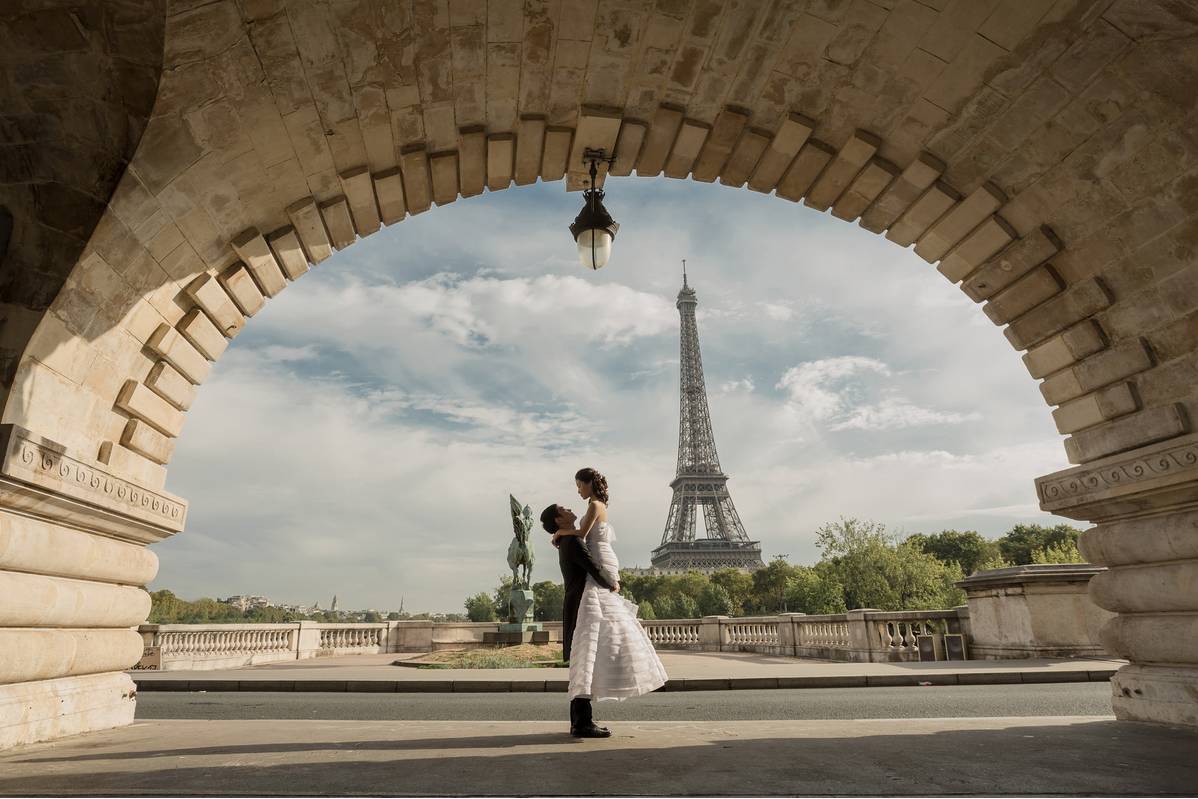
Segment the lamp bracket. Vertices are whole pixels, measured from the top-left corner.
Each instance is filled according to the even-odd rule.
[[[615,153],[608,155],[605,149],[599,148],[584,148],[582,159],[583,163],[592,164],[598,162],[603,162],[609,165],[614,164],[615,157]]]

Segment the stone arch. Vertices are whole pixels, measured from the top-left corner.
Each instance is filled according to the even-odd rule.
[[[1198,624],[1198,602],[1187,588],[1198,573],[1198,541],[1152,519],[1198,497],[1198,444],[1188,420],[1198,406],[1198,276],[1192,251],[1198,228],[1198,140],[1194,138],[1198,21],[1185,11],[1144,0],[978,0],[974,2],[735,2],[582,0],[516,2],[220,0],[207,4],[175,3],[165,12],[163,72],[146,134],[54,301],[4,336],[16,366],[7,382],[5,479],[19,483],[1,503],[41,519],[24,540],[86,529],[140,545],[182,529],[186,503],[161,491],[167,462],[194,392],[248,316],[314,264],[386,224],[483,191],[551,179],[581,189],[582,147],[615,148],[613,175],[666,175],[745,186],[837,215],[914,250],[962,289],[1021,351],[1063,434],[1073,468],[1037,481],[1043,508],[1101,524],[1082,544],[1097,562],[1112,565],[1095,597],[1123,614],[1110,628],[1110,646],[1137,661],[1120,686],[1148,686],[1154,698],[1115,699],[1120,714],[1160,720],[1195,711],[1184,687],[1198,681],[1198,651],[1163,644],[1156,629]],[[84,666],[37,671],[35,679],[101,673],[129,656],[122,650]],[[34,568],[0,560],[0,567],[102,582],[85,565]],[[139,621],[139,606],[114,600],[106,630]],[[1178,586],[1165,605],[1145,592],[1144,573]],[[1168,546],[1143,549],[1136,537],[1166,529]],[[75,627],[65,611],[37,617],[39,625]]]

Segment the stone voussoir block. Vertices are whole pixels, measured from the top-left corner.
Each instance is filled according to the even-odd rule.
[[[614,156],[615,160],[609,168],[609,174],[616,176],[627,176],[631,175],[644,144],[648,130],[648,126],[645,122],[626,118],[622,120],[616,143]]]
[[[459,190],[462,197],[472,197],[482,193],[486,185],[487,153],[486,132],[484,126],[470,126],[459,130],[459,155],[457,168],[459,173]]]
[[[286,287],[286,280],[265,239],[255,228],[245,230],[230,243],[247,268],[265,297],[274,297]]]
[[[1043,266],[1032,271],[1003,291],[993,297],[983,305],[983,311],[994,324],[1001,326],[1022,315],[1060,292],[1064,287],[1064,282],[1050,266]]]
[[[908,247],[960,200],[960,194],[945,182],[937,180],[933,183],[902,215],[886,232],[886,238],[902,247]]]
[[[212,363],[207,359],[176,329],[163,323],[147,341],[148,347],[169,363],[194,384],[201,384],[209,375]]]
[[[515,139],[512,133],[500,133],[487,136],[487,186],[492,191],[498,191],[506,188],[511,184],[513,176],[515,151]]]
[[[373,180],[378,201],[381,220],[386,225],[390,225],[400,221],[406,216],[407,210],[405,192],[401,170],[397,166],[373,175]]]
[[[794,202],[801,201],[812,185],[836,155],[835,149],[821,140],[812,138],[807,141],[783,176],[776,188],[776,196]]]
[[[669,104],[661,104],[655,112],[636,163],[637,174],[643,176],[655,176],[662,173],[683,122],[684,111],[681,107]],[[697,158],[698,149],[694,151]]]
[[[981,302],[1017,280],[1032,269],[1049,260],[1062,249],[1062,244],[1050,228],[1042,226],[1016,241],[985,263],[962,283],[961,290],[975,302]]]
[[[768,193],[774,189],[815,128],[816,122],[800,114],[791,113],[784,121],[759,159],[748,181],[748,186],[751,190]]]
[[[322,216],[314,198],[308,197],[291,204],[286,210],[287,215],[291,222],[307,256],[307,261],[317,265],[332,254],[332,246]]]
[[[348,202],[355,229],[360,236],[368,236],[379,230],[381,225],[373,183],[368,168],[364,166],[339,174],[339,180]]]
[[[860,226],[874,233],[879,234],[891,227],[933,184],[945,170],[945,164],[939,159],[926,152],[921,152],[879,196],[862,215],[859,221]]]
[[[517,133],[514,175],[514,181],[517,186],[530,185],[536,182],[539,173],[544,144],[546,121],[543,115],[526,115],[521,116]]]
[[[1183,409],[1177,405],[1167,405],[1138,412],[1079,432],[1064,441],[1069,463],[1082,464],[1108,456],[1182,435],[1187,432],[1187,424]]]
[[[265,304],[265,298],[243,264],[237,263],[225,270],[218,278],[221,285],[246,317],[251,317],[259,311]]]
[[[825,212],[833,205],[881,145],[881,139],[872,133],[864,130],[857,130],[842,147],[836,157],[822,172],[804,198],[804,205]]]
[[[197,393],[196,387],[176,369],[164,360],[159,360],[151,369],[144,382],[146,386],[180,410],[185,411],[189,409]]]
[[[343,250],[356,240],[356,235],[348,201],[345,197],[340,197],[320,204],[319,208],[329,238],[334,248],[338,250]],[[453,188],[455,195],[457,185],[455,172],[455,178]]]
[[[186,286],[185,292],[198,306],[202,308],[227,337],[234,338],[245,325],[245,317],[215,276],[207,273],[198,277]]]
[[[1106,339],[1099,324],[1093,320],[1088,319],[1070,328],[1034,347],[1023,355],[1024,364],[1033,378],[1043,378],[1061,370],[1103,349],[1106,345]]]
[[[724,108],[717,116],[692,171],[692,179],[702,182],[712,183],[718,178],[748,122],[750,116],[747,112],[733,108]]]
[[[544,149],[541,166],[541,176],[543,181],[550,182],[562,179],[566,173],[573,144],[574,130],[570,128],[551,126],[546,129]]]
[[[664,174],[669,178],[682,179],[689,175],[693,166],[710,131],[710,126],[702,122],[686,119],[680,127],[664,167]]]
[[[743,131],[720,173],[719,180],[721,184],[738,188],[744,186],[761,156],[769,145],[772,135],[766,131],[750,128]]]
[[[211,321],[201,309],[196,308],[186,314],[182,320],[177,324],[177,328],[187,340],[202,354],[210,361],[218,360],[227,348],[229,341]]]
[[[1111,296],[1098,278],[1091,278],[1072,286],[1064,292],[1041,304],[1011,323],[1003,333],[1017,350],[1025,350],[1064,329],[1093,315],[1111,304]]]
[[[309,262],[298,237],[292,227],[287,226],[271,234],[268,238],[268,242],[289,279],[294,281],[309,271]]]
[[[1136,396],[1129,383],[1119,383],[1067,402],[1053,411],[1053,419],[1060,434],[1071,434],[1128,414],[1138,410],[1138,402]]]
[[[963,279],[1018,238],[1016,230],[1000,216],[996,214],[985,220],[950,251],[943,258],[937,266],[938,271],[954,283]]]
[[[183,413],[136,380],[128,380],[119,393],[115,405],[121,410],[143,421],[166,436],[177,437],[181,431],[184,418]]]
[[[432,195],[427,152],[424,144],[415,144],[404,148],[400,155],[404,193],[408,212],[414,215],[425,212],[432,206]]]
[[[172,455],[176,439],[165,435],[139,419],[129,419],[121,435],[120,446],[144,457],[159,465],[165,465],[169,462]]]
[[[832,207],[831,214],[845,221],[850,221],[858,218],[891,183],[899,173],[898,167],[887,160],[875,157],[871,159]]]
[[[930,263],[938,261],[946,255],[950,249],[995,212],[1007,201],[1006,195],[993,183],[985,183],[967,196],[931,226],[918,240],[914,249],[917,255]]]

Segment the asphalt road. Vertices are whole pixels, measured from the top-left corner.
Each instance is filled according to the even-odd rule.
[[[780,690],[753,690],[656,693],[627,701],[596,703],[596,719],[613,721],[768,720],[1038,716],[1107,716],[1111,714],[1109,682],[1053,684]],[[385,694],[377,693],[143,692],[138,695],[137,718],[146,719],[491,720],[557,720],[566,716],[567,702],[565,693]]]

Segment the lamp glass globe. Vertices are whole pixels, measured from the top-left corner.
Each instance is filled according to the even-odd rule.
[[[579,259],[584,267],[594,270],[601,268],[608,262],[611,253],[612,237],[608,231],[601,229],[587,229],[580,233],[577,240]]]

